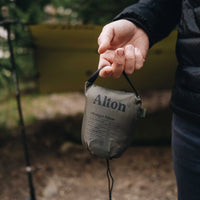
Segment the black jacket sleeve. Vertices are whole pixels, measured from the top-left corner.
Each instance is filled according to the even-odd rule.
[[[128,7],[123,10],[119,15],[114,18],[114,20],[125,19],[131,21],[144,30],[147,34],[149,38],[151,47],[153,44],[167,36],[177,24],[180,18],[181,12],[181,4],[182,0],[140,0],[139,2]]]

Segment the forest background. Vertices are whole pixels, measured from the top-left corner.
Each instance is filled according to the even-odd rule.
[[[137,1],[129,0],[117,0],[117,4],[115,0],[94,0],[96,1],[88,0],[22,0],[0,0],[0,7],[5,6],[9,7],[9,14],[11,19],[20,20],[24,25],[19,24],[12,27],[12,35],[15,53],[17,69],[18,69],[18,74],[20,78],[25,80],[29,80],[37,78],[37,73],[34,67],[33,52],[33,45],[31,40],[29,31],[26,25],[29,25],[45,23],[80,25],[81,24],[86,25],[90,24],[99,25],[104,25],[112,20],[115,15],[121,11],[121,9]],[[0,87],[1,93],[6,92],[11,90],[12,81],[11,78],[9,59],[9,53],[6,38],[6,34],[4,29],[0,26]],[[0,21],[4,20],[0,14]]]

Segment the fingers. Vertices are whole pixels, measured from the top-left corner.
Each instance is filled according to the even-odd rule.
[[[105,26],[102,31],[98,39],[99,48],[98,50],[99,54],[100,54],[104,53],[108,48],[109,50],[110,44],[114,36],[114,31],[111,24],[109,24]]]
[[[98,68],[104,67],[105,68],[101,70],[99,75],[102,77],[108,77],[112,75],[112,70],[111,65],[113,64],[111,64],[113,61],[114,56],[114,52],[110,50],[107,50],[105,53],[101,54],[100,53],[99,62]],[[108,67],[105,67],[106,66]]]
[[[141,52],[138,48],[135,48],[135,59],[136,57],[135,65],[135,69],[138,70],[142,68],[145,60]]]
[[[142,68],[145,60],[142,55],[141,51],[137,48],[135,48],[131,45],[127,45],[125,48],[125,65],[124,69],[127,74],[131,74],[135,71],[133,70],[138,70]]]
[[[121,75],[123,71],[125,63],[125,56],[123,47],[118,49],[114,51],[110,51],[106,52],[105,53],[100,55],[99,66],[99,68],[104,66],[104,68],[100,71],[99,75],[104,78],[112,76],[114,78],[119,78]]]
[[[122,48],[118,48],[115,52],[115,53],[113,61],[112,68],[113,71],[112,76],[115,78],[119,78],[121,75],[124,69],[125,63],[125,56],[124,49]]]
[[[128,45],[124,48],[119,48],[116,50],[109,50],[104,53],[100,55],[99,66],[99,68],[105,66],[107,66],[105,68],[101,70],[99,75],[102,77],[109,77],[111,76],[115,78],[119,78],[124,70],[127,74],[131,74],[135,71],[133,70],[139,70],[143,65],[145,60],[144,59],[142,55],[140,50],[137,48],[133,47],[133,45]]]
[[[131,45],[127,45],[125,48],[125,65],[124,69],[127,74],[132,74],[134,71],[136,63],[135,48]]]
[[[105,67],[100,71],[99,75],[100,77],[104,77],[104,78],[112,76],[112,70],[111,63],[106,59],[109,59],[109,55],[108,54],[110,53],[105,54],[107,55],[103,54],[100,55],[99,64],[98,68]]]
[[[99,76],[104,78],[112,76],[113,70],[112,72],[112,67],[110,66],[106,66],[100,71]]]

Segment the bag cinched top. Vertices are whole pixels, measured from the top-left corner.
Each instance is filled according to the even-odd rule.
[[[119,157],[127,148],[130,144],[132,140],[132,136],[134,132],[137,118],[144,116],[144,111],[141,107],[142,102],[140,97],[125,73],[126,72],[122,72],[134,91],[132,92],[128,92],[109,89],[98,86],[94,84],[94,83],[98,76],[100,71],[103,68],[99,68],[88,80],[85,85],[85,109],[83,118],[81,136],[83,145],[94,155],[100,157],[108,159],[115,158]]]

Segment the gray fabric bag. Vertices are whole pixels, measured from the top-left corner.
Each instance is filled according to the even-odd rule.
[[[83,118],[81,136],[83,145],[94,155],[100,157],[108,159],[115,158],[119,157],[128,147],[132,141],[132,137],[135,129],[136,121],[138,118],[144,116],[144,111],[141,107],[141,99],[125,73],[123,72],[124,75],[135,92],[127,92],[109,89],[98,86],[93,84],[98,76],[100,69],[95,72],[85,84],[85,109]]]

